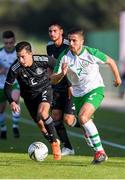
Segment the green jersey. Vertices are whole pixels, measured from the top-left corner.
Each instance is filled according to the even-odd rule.
[[[55,73],[60,73],[61,71],[62,62],[63,63],[67,63],[68,65],[68,69],[67,76],[70,81],[71,81],[73,90],[73,96],[78,97],[82,96],[99,87],[104,87],[104,85],[103,80],[99,71],[99,64],[103,64],[105,63],[107,58],[105,54],[101,52],[97,49],[88,47],[87,46],[83,46],[83,48],[80,54],[79,55],[75,55],[68,49],[64,50],[60,55],[58,59],[57,63],[54,70]]]

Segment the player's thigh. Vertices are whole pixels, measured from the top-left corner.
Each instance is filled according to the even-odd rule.
[[[102,91],[98,88],[94,90],[87,94],[84,98],[85,103],[88,103],[92,105],[90,106],[93,106],[95,110],[99,107],[104,97],[103,91],[103,87],[102,90]],[[87,112],[87,107],[86,110]]]
[[[36,122],[37,122],[37,115],[38,107],[38,103],[33,100],[25,98],[24,97],[24,102],[29,113],[32,119]]]
[[[81,123],[85,123],[90,119],[91,119],[95,111],[95,108],[92,104],[88,103],[84,103],[84,104],[81,108],[78,116],[80,120]]]
[[[75,117],[75,115],[71,114],[64,114],[64,120],[66,124],[70,126],[74,123]]]
[[[51,87],[46,88],[44,91],[42,91],[35,99],[37,100],[35,100],[38,105],[38,109],[37,116],[41,116],[42,119],[44,119],[48,118],[50,111],[50,107],[52,100],[52,91]]]
[[[58,109],[52,109],[51,114],[52,117],[54,121],[62,120],[63,116],[63,114],[62,110]]]
[[[53,96],[52,105],[52,110],[60,110],[61,111],[62,110],[63,112],[65,105],[65,96],[62,96],[64,95],[59,92],[53,92]]]
[[[52,98],[51,89],[49,88],[39,94],[38,96],[32,99],[30,98],[26,98],[28,97],[24,98],[24,100],[25,104],[31,116],[35,122],[37,122],[41,119],[39,118],[44,118],[44,119],[48,118],[50,108],[50,104],[52,100]]]
[[[66,123],[67,124],[70,126],[72,124],[73,124],[75,117],[76,113],[75,112],[75,104],[73,103],[73,99],[72,98],[68,98],[67,96],[66,101],[64,107],[65,107],[64,112],[64,120]]]
[[[66,99],[64,103],[66,103],[62,105],[65,107],[64,112],[66,114],[76,115],[75,114],[75,104],[73,102],[73,98],[70,98],[66,97]]]
[[[100,105],[104,97],[103,90],[103,88],[98,88],[94,90],[93,90],[85,95],[81,97],[74,97],[74,101],[77,115],[79,115],[81,108],[83,113],[87,112],[85,113],[91,114],[91,112],[95,111]]]
[[[50,107],[50,103],[48,102],[42,102],[38,105],[38,109],[37,116],[40,116],[40,118],[44,119],[44,120],[48,118],[49,114]]]

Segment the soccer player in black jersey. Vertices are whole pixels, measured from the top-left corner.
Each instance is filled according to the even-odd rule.
[[[53,87],[53,95],[52,112],[52,116],[54,120],[56,131],[57,129],[57,133],[64,147],[62,149],[62,155],[72,155],[75,153],[69,140],[63,121],[64,120],[68,125],[73,126],[74,122],[76,122],[76,120],[74,114],[75,111],[71,96],[71,84],[68,80],[66,76],[61,80],[61,81],[59,84],[51,86]],[[68,44],[68,40],[64,39],[63,34],[63,29],[60,23],[56,22],[52,22],[49,26],[48,30],[49,32],[49,36],[51,41],[49,41],[46,48],[47,48],[47,54],[50,56],[57,58],[64,49],[68,47],[69,43]]]
[[[30,114],[33,119],[37,124],[44,136],[51,144],[54,157],[54,160],[60,160],[61,158],[60,144],[59,140],[56,139],[56,131],[54,126],[52,117],[49,114],[50,105],[51,99],[51,90],[52,90],[47,71],[47,68],[53,68],[54,61],[52,57],[47,56],[43,55],[33,55],[32,53],[32,49],[30,43],[24,41],[20,42],[16,45],[17,59],[11,66],[9,70],[5,84],[4,90],[11,107],[11,109],[15,112],[19,112],[19,106],[14,100],[11,95],[11,88],[13,83],[16,78],[20,86],[20,90],[21,96],[24,100],[26,106]]]

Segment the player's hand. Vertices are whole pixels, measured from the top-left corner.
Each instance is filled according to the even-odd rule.
[[[20,111],[20,107],[17,103],[13,101],[10,105],[11,106],[11,110],[16,113],[19,113]]]
[[[122,82],[121,78],[117,78],[119,79],[114,80],[114,86],[116,87],[120,86]]]
[[[68,63],[62,63],[62,71],[63,75],[66,75],[68,68]]]

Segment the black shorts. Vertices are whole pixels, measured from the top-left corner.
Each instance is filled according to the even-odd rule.
[[[53,98],[52,105],[52,109],[58,109],[63,111],[63,113],[68,114],[75,114],[75,104],[74,106],[72,98],[70,99],[69,99],[67,94],[65,93],[57,92],[53,92]]]
[[[37,115],[38,109],[39,104],[42,102],[47,102],[51,104],[52,100],[52,90],[53,89],[49,88],[45,90],[38,95],[34,98],[24,98],[24,102],[33,120],[37,123],[38,121]]]

